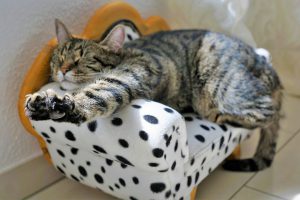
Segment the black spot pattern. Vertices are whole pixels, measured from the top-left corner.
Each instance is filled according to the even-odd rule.
[[[176,140],[174,147],[174,152],[176,152],[178,148],[178,140]]]
[[[173,113],[175,112],[171,109],[166,107],[167,108],[164,108],[165,111],[169,113]]]
[[[44,132],[41,132],[42,135],[46,138],[50,138],[48,134]]]
[[[112,119],[111,123],[115,126],[121,126],[123,122],[121,118],[118,118],[116,117]]]
[[[93,152],[97,153],[101,153],[106,154],[107,152],[101,147],[97,145],[93,145],[93,147],[95,151]]]
[[[175,186],[175,191],[178,192],[180,188],[180,183],[177,183]]]
[[[127,148],[129,147],[129,145],[127,141],[123,139],[119,139],[119,143],[122,147]]]
[[[128,41],[129,39],[130,41],[133,40],[132,36],[129,34],[127,34]]]
[[[201,135],[195,135],[195,138],[199,141],[203,143],[205,142],[205,138]]]
[[[165,184],[161,182],[156,182],[158,183],[152,183],[150,186],[151,191],[155,193],[159,193],[165,190],[166,186]]]
[[[193,157],[190,162],[191,167],[194,163],[195,161],[195,158]]]
[[[97,174],[95,174],[94,177],[97,182],[97,183],[102,184],[104,183],[104,181],[101,175]]]
[[[155,150],[154,148],[152,152],[155,157],[160,158],[163,156],[164,152],[163,150],[159,148],[155,148]]]
[[[196,185],[199,178],[200,174],[197,170],[195,177],[195,183]]]
[[[187,157],[184,155],[182,149],[181,152],[181,158],[185,159],[183,158]]]
[[[61,150],[57,149],[57,153],[62,157],[63,157],[64,159],[65,155]]]
[[[68,140],[72,141],[76,141],[76,139],[74,135],[71,131],[70,132],[69,130],[65,132],[65,136]]]
[[[242,135],[239,135],[238,143],[241,143],[242,137]]]
[[[149,163],[150,168],[151,167],[156,167],[160,165],[157,163]]]
[[[166,146],[168,147],[169,146],[172,139],[172,135],[171,134],[166,142]]]
[[[215,145],[216,144],[212,143],[211,150],[213,151],[215,147]]]
[[[87,172],[83,166],[79,166],[78,169],[79,173],[83,176],[86,177],[87,176]]]
[[[106,162],[108,166],[111,166],[113,163],[113,161],[109,159],[106,159]]]
[[[134,166],[132,163],[122,156],[118,155],[116,155],[116,158],[121,162],[128,165]]]
[[[208,131],[210,131],[209,127],[206,126],[201,124],[200,127],[205,130]]]
[[[126,186],[126,182],[121,178],[119,178],[119,182],[124,188]]]
[[[88,129],[92,132],[96,132],[95,131],[97,127],[97,121],[91,121],[93,122],[89,122],[87,125]]]
[[[106,172],[105,168],[102,166],[101,165],[101,170],[104,175]]]
[[[145,121],[146,121],[151,124],[158,124],[159,121],[158,120],[155,116],[149,115],[144,115],[143,117]]]
[[[220,140],[219,149],[221,149],[223,145],[225,139],[223,135]]]
[[[133,104],[132,107],[138,109],[142,108],[141,107],[140,105]]]
[[[73,155],[76,155],[78,153],[78,149],[76,148],[71,148],[71,150],[70,150]]]
[[[227,127],[226,126],[222,124],[223,125],[219,125],[219,126],[225,133],[227,131]]]
[[[232,136],[232,132],[230,132],[228,139],[228,144],[230,141]]]
[[[71,173],[71,178],[76,181],[79,182],[81,181],[77,178],[77,177],[72,174]]]
[[[187,187],[190,187],[192,182],[192,178],[193,177],[189,176],[187,178]]]
[[[132,180],[134,183],[135,184],[139,184],[139,179],[137,177],[133,177]]]
[[[171,170],[174,170],[176,167],[176,161],[174,161],[171,167]]]
[[[57,166],[55,167],[61,172],[61,173],[65,175],[64,169],[63,171],[59,166]]]
[[[205,162],[206,160],[206,157],[204,157],[201,163],[202,166]]]
[[[144,131],[140,131],[139,134],[140,138],[143,140],[147,141],[148,139],[148,134]]]
[[[123,169],[127,168],[127,165],[123,163],[120,164],[120,165]]]
[[[50,126],[50,130],[52,133],[56,133],[56,131],[54,127]]]
[[[228,146],[226,146],[225,149],[224,153],[225,152],[226,155],[228,151]]]
[[[169,198],[171,195],[171,190],[168,190],[165,194],[165,198]]]

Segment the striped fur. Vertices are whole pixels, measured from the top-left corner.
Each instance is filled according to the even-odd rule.
[[[53,53],[51,63],[52,79],[60,83],[66,89],[77,89],[63,97],[58,97],[52,90],[45,93],[29,95],[26,102],[26,112],[33,120],[41,120],[51,118],[58,121],[65,121],[75,123],[81,123],[97,116],[108,116],[125,106],[132,100],[138,98],[147,98],[162,102],[180,111],[190,107],[203,117],[219,124],[226,123],[242,126],[248,128],[262,128],[261,139],[256,153],[253,159],[228,162],[223,166],[227,169],[241,171],[255,171],[270,166],[274,157],[279,125],[279,113],[281,106],[281,86],[279,78],[265,56],[257,54],[253,48],[239,40],[225,35],[204,30],[182,30],[161,32],[129,42],[124,44],[124,30],[122,26],[118,26],[112,30],[104,40],[100,42],[73,38],[62,23],[57,21],[56,25],[59,44]]]

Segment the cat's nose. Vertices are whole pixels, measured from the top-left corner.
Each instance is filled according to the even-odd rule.
[[[71,70],[70,65],[64,65],[61,67],[61,71],[63,74],[64,75],[69,71]]]

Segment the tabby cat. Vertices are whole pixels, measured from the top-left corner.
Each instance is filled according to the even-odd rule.
[[[223,165],[227,169],[237,171],[257,171],[270,166],[274,157],[279,126],[279,113],[281,106],[282,87],[279,78],[266,57],[259,54],[252,47],[237,39],[205,30],[180,30],[159,32],[124,44],[125,37],[124,26],[118,25],[101,42],[76,38],[71,35],[63,23],[56,19],[56,32],[58,45],[54,50],[50,64],[53,80],[60,83],[62,88],[70,90],[69,94],[60,97],[52,90],[27,96],[25,108],[27,116],[34,120],[44,120],[51,119],[61,122],[69,122],[79,124],[98,116],[107,117],[121,109],[134,99],[139,98],[150,99],[161,102],[181,111],[189,107],[205,118],[219,124],[227,123],[241,126],[250,129],[260,127],[261,131],[260,141],[255,156],[250,159],[228,161]]]

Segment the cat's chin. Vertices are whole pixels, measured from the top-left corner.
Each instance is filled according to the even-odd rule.
[[[81,85],[77,84],[67,81],[62,81],[60,84],[62,89],[67,90],[75,90],[79,88],[81,87],[79,86]]]

